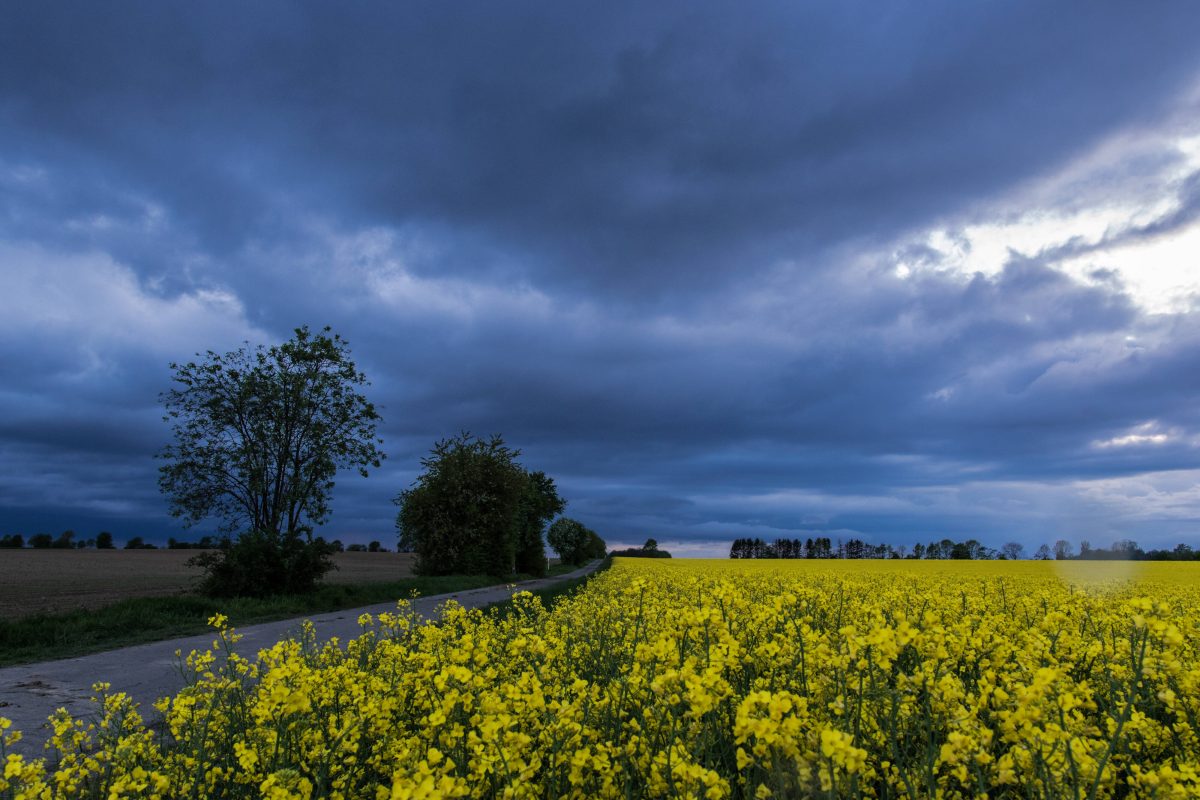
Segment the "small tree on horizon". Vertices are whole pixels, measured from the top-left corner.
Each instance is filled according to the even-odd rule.
[[[1000,549],[1001,553],[1006,560],[1016,560],[1020,559],[1023,553],[1024,549],[1023,545],[1017,542],[1006,542]]]

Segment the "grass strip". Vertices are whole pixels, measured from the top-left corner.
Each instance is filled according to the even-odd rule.
[[[558,601],[574,594],[583,587],[593,578],[599,575],[612,566],[612,557],[607,557],[590,573],[583,576],[559,582],[551,586],[530,591],[534,595],[539,597],[546,608],[550,607]],[[510,613],[514,602],[510,599],[490,604],[483,609],[488,612],[493,612],[503,617]],[[576,571],[580,567],[570,566],[564,572]]]
[[[581,568],[579,566],[571,564],[556,563],[549,565],[545,577],[555,577],[573,572]]]
[[[396,581],[355,584],[324,584],[311,594],[274,596],[263,598],[213,598],[192,594],[158,597],[132,598],[96,609],[36,615],[0,621],[0,667],[77,656],[143,643],[193,635],[208,631],[207,619],[218,612],[226,615],[234,626],[241,627],[251,624],[394,601],[411,596],[414,591],[420,596],[457,592],[526,579],[530,576],[495,577],[454,575],[448,576],[404,578]],[[563,574],[576,568],[553,564],[549,575]]]

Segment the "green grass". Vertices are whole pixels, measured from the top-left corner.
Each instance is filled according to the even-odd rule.
[[[549,565],[546,577],[555,577],[573,572],[580,568],[579,566],[568,564],[557,563]]]
[[[0,667],[77,656],[126,646],[197,634],[208,631],[207,620],[219,611],[237,626],[388,602],[411,596],[414,591],[423,596],[463,591],[507,582],[492,576],[456,576],[416,577],[389,582],[354,584],[327,584],[308,595],[285,595],[262,598],[237,598],[215,599],[193,594],[162,597],[133,598],[94,610],[34,615],[13,620],[0,620]],[[507,580],[520,580],[521,575]]]

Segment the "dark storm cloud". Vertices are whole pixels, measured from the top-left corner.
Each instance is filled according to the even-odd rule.
[[[0,451],[8,479],[0,488],[1,526],[70,527],[69,517],[151,533],[166,525],[151,455],[166,441],[155,398],[169,383],[168,363],[200,351],[284,339],[295,324],[332,325],[349,339],[383,409],[389,462],[370,481],[340,480],[331,531],[349,538],[388,538],[394,494],[410,482],[432,441],[462,429],[503,433],[530,465],[556,476],[575,513],[622,542],[647,534],[704,543],[745,535],[823,531],[907,541],[913,533],[1043,537],[1060,519],[1098,520],[1115,489],[1094,502],[1077,484],[1194,470],[1200,319],[1195,314],[1148,315],[1117,279],[1084,284],[1056,268],[1062,258],[1185,229],[1195,221],[1196,179],[1173,185],[1178,208],[1149,223],[1131,223],[1102,240],[1012,257],[999,274],[968,276],[944,267],[944,253],[910,234],[952,219],[988,217],[995,196],[1056,169],[1113,134],[1178,118],[1200,67],[1193,34],[1200,8],[1181,4],[1149,14],[1118,4],[882,8],[876,4],[646,5],[184,5],[149,3],[115,12],[95,5],[34,5],[10,10],[0,31]],[[1171,159],[1152,149],[1115,169],[1129,185],[1164,172]],[[1146,535],[1174,536],[1178,514]],[[1055,202],[1085,202],[1092,186]]]
[[[393,368],[426,387],[397,403],[388,427],[394,460],[410,467],[429,444],[427,431],[500,431],[525,449],[526,462],[559,477],[577,512],[628,536],[640,531],[685,531],[700,540],[753,524],[774,530],[858,529],[892,537],[910,529],[987,533],[1014,529],[1013,519],[964,510],[948,515],[943,505],[910,498],[869,513],[882,494],[955,486],[967,481],[1065,482],[1196,467],[1194,446],[1184,442],[1132,448],[1097,446],[1152,418],[1162,428],[1195,429],[1196,366],[1200,329],[1188,318],[1147,321],[1122,294],[1079,284],[1037,263],[1015,262],[1000,276],[967,281],[933,276],[914,283],[889,279],[861,289],[835,329],[814,308],[771,309],[770,320],[714,342],[666,336],[653,321],[614,317],[572,325],[569,312],[539,320],[475,319],[470,332],[454,331],[452,343],[436,344],[448,329],[392,328],[401,346],[387,357]],[[792,502],[763,507],[762,495],[819,486]],[[807,286],[816,298],[845,297],[835,285]],[[787,332],[769,345],[759,335],[775,326]],[[413,475],[396,471],[386,480],[401,486]],[[1145,344],[1129,345],[1131,331]]]
[[[520,319],[484,306],[465,322],[427,314],[411,318],[368,305],[338,321],[375,385],[371,395],[384,406],[384,434],[391,458],[371,480],[341,479],[332,530],[351,537],[386,538],[391,528],[391,497],[415,478],[418,459],[436,439],[465,427],[480,433],[501,432],[524,451],[524,462],[556,476],[575,513],[622,538],[654,531],[703,542],[746,532],[851,531],[900,540],[916,529],[982,535],[1029,522],[984,510],[947,510],[945,502],[922,502],[920,491],[975,481],[1071,481],[1195,467],[1194,449],[1184,445],[1098,448],[1095,442],[1120,437],[1146,419],[1194,431],[1199,325],[1189,317],[1148,322],[1120,294],[1079,284],[1036,264],[1015,263],[996,278],[877,279],[844,304],[836,329],[819,309],[821,298],[847,297],[834,281],[808,284],[810,305],[795,308],[795,298],[765,311],[766,322],[713,332],[700,321],[678,330],[653,317],[589,315],[570,305]],[[144,410],[114,415],[100,399],[101,390],[33,412],[11,400],[7,461],[26,464],[37,454],[34,483],[86,510],[75,489],[124,499],[118,518],[154,517],[154,464],[146,457],[162,443],[150,389],[166,385],[166,371],[160,359],[132,396]],[[104,457],[126,464],[132,491],[89,477]],[[25,398],[61,398],[62,387],[29,384]],[[18,509],[46,499],[42,493],[4,498]],[[1145,343],[1135,348],[1125,340],[1132,330]],[[135,365],[151,357],[136,352],[126,358]]]
[[[737,15],[718,5],[576,7],[476,4],[461,6],[145,5],[118,15],[96,6],[27,7],[10,13],[0,45],[3,142],[10,158],[60,164],[90,190],[61,198],[75,208],[99,187],[159,201],[221,261],[249,242],[288,231],[297,210],[318,211],[355,224],[425,222],[450,225],[449,238],[476,236],[508,255],[474,264],[610,292],[698,288],[857,236],[884,237],[1076,153],[1113,125],[1156,117],[1196,68],[1194,7],[1147,15],[1119,5],[992,7],[949,3],[917,13],[874,6],[770,4]]]

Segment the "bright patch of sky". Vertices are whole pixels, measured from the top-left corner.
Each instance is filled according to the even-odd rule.
[[[1200,175],[1200,136],[1192,135],[1153,141],[1123,135],[1107,141],[1057,173],[1018,190],[977,215],[984,220],[935,226],[919,234],[894,256],[896,274],[903,279],[924,270],[993,276],[1015,258],[1039,259],[1084,283],[1118,282],[1140,307],[1151,313],[1173,313],[1190,310],[1200,294],[1200,214],[1186,205],[1197,200],[1187,192]],[[1128,176],[1121,175],[1122,163],[1157,150],[1161,168],[1154,174],[1138,174],[1136,186],[1127,186]],[[1174,218],[1178,220],[1174,225],[1163,224]]]
[[[1149,421],[1133,428],[1125,434],[1107,439],[1094,441],[1094,446],[1098,448],[1129,447],[1152,445],[1162,445],[1167,443],[1173,438],[1170,434],[1159,429],[1158,421]]]

